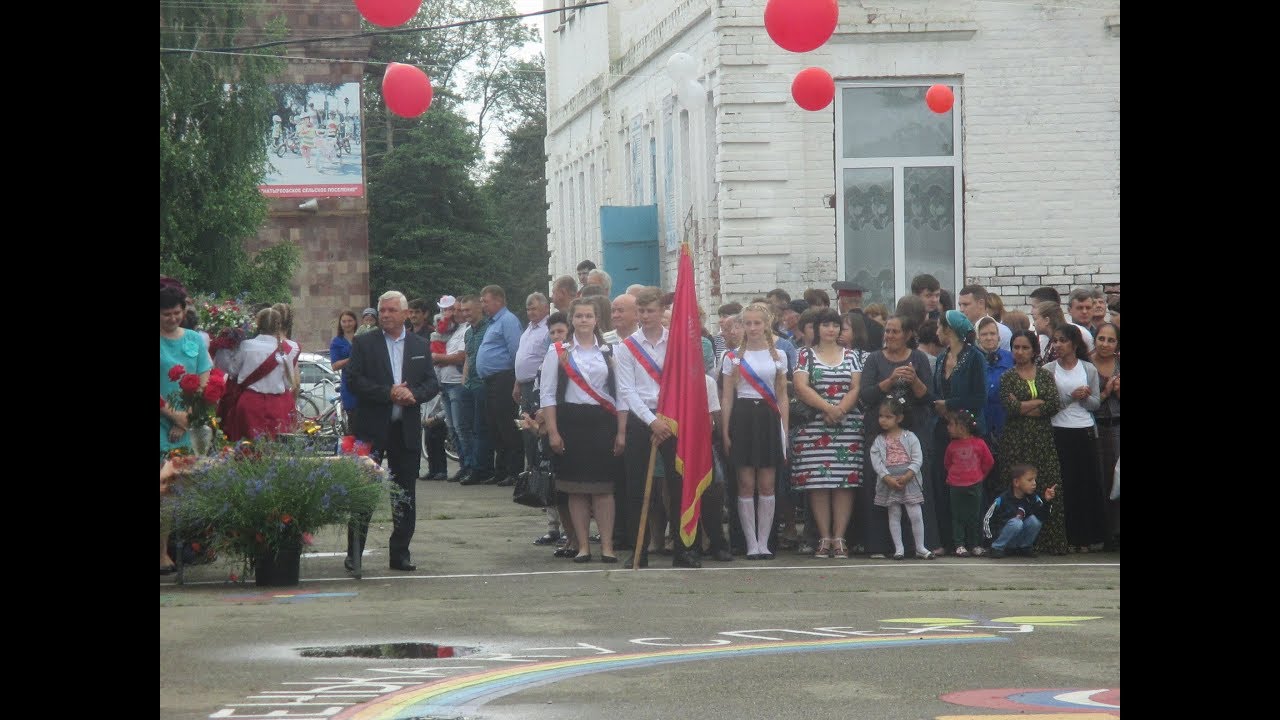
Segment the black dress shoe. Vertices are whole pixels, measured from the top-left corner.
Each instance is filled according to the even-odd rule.
[[[733,560],[733,555],[727,550],[723,548],[712,550],[711,557],[718,562],[728,562]]]
[[[509,476],[494,484],[500,487],[510,487],[514,485],[516,481],[516,478],[512,476]]]
[[[592,561],[592,556],[588,553],[584,554],[576,555],[573,559],[573,563],[584,563]]]
[[[354,573],[355,569],[353,561],[350,557],[346,557],[343,564],[346,571]]]
[[[485,480],[484,484],[489,485],[499,485],[506,479],[502,476],[498,475],[494,475],[490,476]]]
[[[565,546],[558,548],[554,551],[553,555],[558,558],[570,558],[575,557],[578,553],[577,549]]]
[[[672,567],[697,568],[701,568],[702,564],[698,558],[694,553],[686,551],[673,552]]]
[[[456,473],[452,476],[448,478],[448,482],[459,482],[471,476],[470,470],[462,469]]]
[[[560,538],[560,533],[552,531],[535,540],[534,545],[547,545],[556,544]]]
[[[425,480],[432,481],[446,481],[448,477],[446,472],[439,472],[437,473],[433,473],[428,476]]]
[[[493,475],[488,475],[478,474],[473,472],[463,479],[459,481],[459,484],[463,486],[470,486],[488,483],[493,479]]]
[[[394,570],[411,572],[416,570],[416,565],[408,561],[400,562],[393,562],[390,563],[390,568]]]

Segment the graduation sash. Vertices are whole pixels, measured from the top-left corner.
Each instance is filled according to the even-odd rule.
[[[616,416],[618,412],[614,404],[594,390],[582,375],[572,357],[562,343],[556,342],[555,348],[567,377],[584,392],[606,410]]]
[[[630,350],[638,362],[655,382],[661,385],[662,369],[632,336],[629,336],[622,341]]]
[[[781,413],[777,401],[776,394],[770,386],[766,385],[750,364],[737,357],[733,350],[726,353],[732,363],[740,369],[739,376],[759,394],[766,403],[781,417]]]

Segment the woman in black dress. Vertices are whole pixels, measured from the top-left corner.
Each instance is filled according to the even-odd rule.
[[[591,298],[578,298],[571,303],[573,335],[568,346],[557,343],[548,350],[542,366],[541,405],[548,432],[557,490],[569,494],[569,508],[578,552],[573,562],[591,561],[588,537],[590,517],[595,516],[601,540],[601,562],[617,563],[612,544],[615,514],[614,483],[624,471],[621,456],[626,437],[618,422],[616,381],[611,346],[605,343],[597,323],[596,304]]]

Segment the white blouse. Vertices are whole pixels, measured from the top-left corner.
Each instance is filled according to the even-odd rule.
[[[608,389],[608,365],[598,345],[594,343],[590,345],[572,345],[568,351],[578,372],[592,389],[602,397],[614,403],[619,412],[626,410],[625,405],[613,398]],[[556,406],[559,378],[559,355],[554,344],[549,347],[542,363],[540,393],[541,407]],[[565,396],[565,403],[600,405],[597,401],[580,388],[576,382],[566,377],[567,386]]]
[[[777,390],[774,383],[779,372],[785,373],[787,366],[786,354],[777,350],[778,358],[775,362],[768,348],[760,350],[746,350],[741,358],[736,357],[738,352],[734,350],[735,358],[733,363],[725,362],[721,373],[728,376],[732,373],[734,366],[742,362],[747,362],[763,382],[764,386],[773,390],[776,398]],[[763,399],[747,380],[739,376],[736,386],[736,398]]]
[[[1055,367],[1054,377],[1060,397],[1061,410],[1051,418],[1051,425],[1055,427],[1068,428],[1086,428],[1094,425],[1094,416],[1082,403],[1071,396],[1072,391],[1079,387],[1089,385],[1084,362],[1078,361],[1073,369],[1065,370],[1059,362]]]
[[[256,370],[272,353],[277,353],[281,341],[270,335],[261,335],[243,341],[234,356],[229,374],[241,382]],[[293,391],[291,379],[297,375],[297,364],[300,353],[300,347],[296,342],[285,340],[289,350],[288,355],[277,356],[278,364],[266,376],[254,383],[247,388],[265,394],[279,394]]]

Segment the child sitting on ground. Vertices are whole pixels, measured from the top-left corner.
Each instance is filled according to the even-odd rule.
[[[990,558],[1000,558],[1010,555],[1036,556],[1033,545],[1043,524],[1051,511],[1049,503],[1056,495],[1057,484],[1045,489],[1043,499],[1035,493],[1037,474],[1036,467],[1019,463],[1011,468],[1012,482],[1010,488],[993,502],[983,518],[983,532],[986,538],[995,538],[991,545]]]

